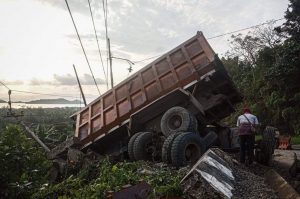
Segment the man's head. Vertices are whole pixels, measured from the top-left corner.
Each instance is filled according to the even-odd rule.
[[[250,108],[247,106],[246,105],[243,109],[243,113],[251,113]]]

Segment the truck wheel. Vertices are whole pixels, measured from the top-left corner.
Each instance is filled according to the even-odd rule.
[[[151,160],[154,149],[153,148],[153,137],[152,133],[148,132],[143,132],[135,139],[133,147],[133,152],[135,160]]]
[[[192,118],[192,122],[190,124],[189,128],[191,132],[195,132],[198,133],[198,121],[196,117],[192,114],[190,112],[190,117]]]
[[[191,132],[187,132],[179,135],[175,138],[172,144],[171,153],[172,165],[176,167],[184,166],[185,165],[194,163],[201,157],[205,150],[205,145],[199,135],[196,134]]]
[[[207,148],[208,148],[214,144],[217,140],[218,139],[218,135],[213,131],[209,131],[207,135],[203,138],[203,140]]]
[[[162,161],[168,164],[170,164],[172,160],[171,159],[171,150],[172,144],[174,140],[180,133],[179,131],[179,133],[175,133],[168,136],[165,140],[162,147]]]
[[[262,141],[265,142],[266,142],[268,149],[273,155],[274,151],[276,143],[275,133],[276,129],[274,127],[268,126],[267,126],[264,131],[262,137]]]
[[[163,116],[161,120],[161,129],[163,133],[166,137],[173,133],[180,132],[195,131],[196,128],[195,127],[196,123],[194,121],[193,123],[193,118],[190,114],[189,111],[182,107],[172,107],[174,108],[170,108]]]
[[[142,134],[143,133],[145,132],[140,132],[135,134],[134,134],[130,139],[128,143],[128,153],[130,160],[134,161],[135,160],[134,153],[134,142],[138,136]]]
[[[275,128],[267,126],[264,131],[262,135],[262,139],[259,146],[260,146],[260,154],[261,158],[259,158],[260,163],[266,165],[270,165],[272,158],[272,154],[274,153],[275,143]]]

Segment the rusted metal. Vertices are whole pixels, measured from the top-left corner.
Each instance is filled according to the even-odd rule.
[[[188,40],[143,68],[108,91],[92,102],[82,110],[73,115],[77,120],[75,133],[75,137],[79,139],[81,144],[86,146],[95,141],[101,139],[114,129],[129,122],[131,115],[139,111],[148,105],[163,97],[175,89],[186,89],[191,85],[193,85],[200,81],[204,82],[197,86],[193,92],[196,95],[200,92],[206,92],[206,89],[215,89],[221,90],[229,97],[226,101],[235,100],[240,97],[234,87],[223,66],[219,66],[216,55],[211,48],[201,32],[198,32],[197,35]],[[219,110],[208,110],[220,118],[226,116],[232,112],[232,108],[219,113]],[[211,86],[208,82],[206,87],[204,80],[214,72],[216,77],[216,85]],[[196,107],[203,112],[201,106],[197,102]],[[221,106],[224,106],[224,99],[222,103],[215,102]],[[213,105],[207,107],[214,108],[216,107]],[[217,79],[221,76],[221,82]],[[232,93],[231,97],[228,93]]]

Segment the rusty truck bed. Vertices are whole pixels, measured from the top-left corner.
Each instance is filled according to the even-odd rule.
[[[79,139],[81,144],[85,144],[96,139],[98,140],[108,134],[111,130],[116,128],[127,122],[132,114],[138,111],[147,105],[171,91],[177,88],[184,88],[191,84],[201,80],[208,74],[214,71],[219,70],[216,66],[215,61],[216,55],[201,32],[198,32],[195,36],[180,45],[149,64],[102,95],[92,102],[82,110],[76,113],[76,123],[75,138]]]

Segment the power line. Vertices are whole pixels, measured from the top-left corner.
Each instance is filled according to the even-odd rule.
[[[41,95],[53,96],[58,97],[73,97],[75,96],[63,95],[52,94],[44,93],[35,92],[29,91],[17,90],[13,90],[11,91],[22,93],[32,94]]]
[[[137,63],[143,62],[148,60],[156,58],[162,55],[155,55],[157,56],[149,57],[141,60],[135,61],[131,61],[136,64]]]
[[[245,28],[241,29],[226,33],[218,35],[208,38],[207,37],[208,41],[210,39],[214,39],[219,37],[226,36],[226,35],[235,33],[250,29],[251,29],[264,25],[277,22],[278,21],[282,20],[285,18],[282,18],[278,19],[269,21],[259,24]]]
[[[30,94],[41,95],[49,96],[60,97],[70,97],[74,98],[74,96],[68,95],[60,95],[56,94],[44,93],[36,92],[28,91],[20,90],[16,90],[12,89],[11,91],[22,93]],[[92,99],[93,99],[95,98],[89,97],[87,98]]]
[[[1,84],[9,90],[12,90],[2,82],[0,80],[0,84]]]
[[[76,30],[77,36],[80,42],[81,46],[82,49],[87,63],[91,73],[93,79],[99,93],[100,96],[101,94],[101,93],[99,89],[95,78],[89,62],[84,48],[77,28],[75,22],[73,18],[72,12],[71,11],[67,0],[65,0],[65,2],[66,4],[71,18],[75,29]]]
[[[91,7],[90,0],[88,0],[89,8],[90,12],[93,25],[95,36],[97,42],[98,50],[99,53],[102,66],[102,67],[106,81],[107,86],[108,88],[108,82],[104,66],[102,57],[99,43],[96,29],[93,15]]]
[[[260,26],[266,25],[267,24],[274,23],[278,21],[284,20],[286,18],[281,18],[273,20],[272,20],[262,23],[252,26],[241,29],[240,29],[233,31],[229,32],[214,36],[207,38],[207,40],[213,39],[224,36],[231,34],[232,34],[243,31],[259,27]],[[134,64],[138,63],[148,60],[164,55],[162,54],[158,55],[152,57],[146,58],[142,60],[137,61],[133,61]]]

